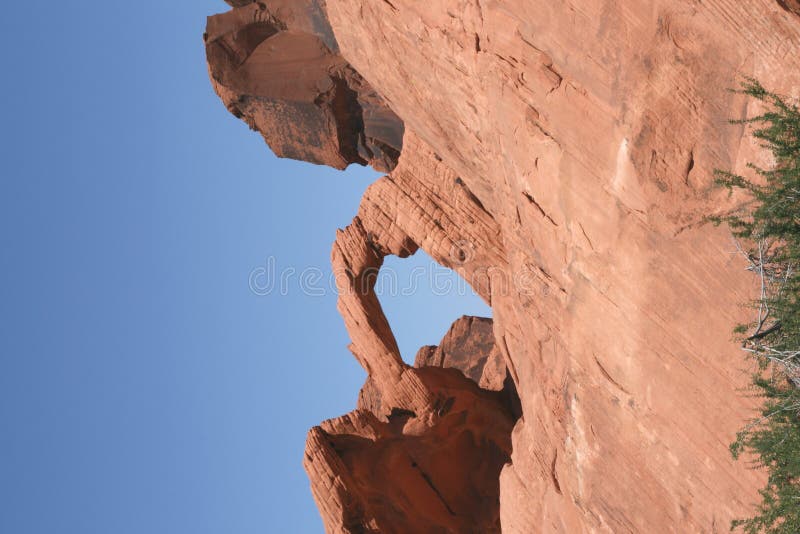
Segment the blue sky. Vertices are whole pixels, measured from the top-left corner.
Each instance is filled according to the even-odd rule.
[[[104,534],[322,532],[301,463],[306,431],[317,422],[352,410],[364,375],[346,349],[348,339],[331,293],[318,298],[293,289],[285,295],[256,295],[249,289],[248,275],[272,256],[278,265],[327,269],[335,229],[349,224],[364,189],[377,175],[364,168],[341,172],[275,158],[256,134],[227,113],[207,81],[202,38],[206,15],[227,9],[223,1],[181,1],[7,3],[0,24],[3,112],[0,229],[2,279],[0,301],[0,532],[18,534]],[[437,342],[454,319],[463,314],[488,314],[489,310],[473,295],[436,296],[422,286],[413,296],[382,299],[405,356],[412,358],[418,345]],[[429,261],[421,256],[390,264],[406,272]]]

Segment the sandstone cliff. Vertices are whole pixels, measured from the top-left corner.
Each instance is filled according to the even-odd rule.
[[[551,2],[536,0],[326,0],[234,2],[232,11],[209,19],[206,43],[213,85],[229,109],[262,133],[276,154],[341,167],[354,162],[392,171],[369,188],[351,225],[339,232],[331,254],[340,293],[339,307],[352,339],[351,351],[369,374],[356,411],[310,431],[305,465],[328,532],[723,532],[755,502],[764,475],[732,460],[726,446],[751,412],[753,401],[742,394],[749,372],[730,335],[754,289],[726,230],[704,223],[704,216],[726,210],[737,201],[711,187],[714,167],[739,171],[765,156],[730,119],[747,116],[751,102],[729,91],[742,76],[754,76],[776,91],[797,95],[800,84],[800,10],[795,0],[602,0]],[[386,255],[411,255],[419,248],[463,276],[493,308],[493,323],[468,318],[457,322],[438,348],[422,348],[413,368],[404,363],[371,284]]]

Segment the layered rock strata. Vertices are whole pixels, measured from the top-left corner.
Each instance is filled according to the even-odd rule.
[[[746,97],[727,91],[748,75],[771,89],[797,97],[800,86],[800,16],[791,0],[597,0],[578,2],[455,0],[332,1],[292,4],[293,29],[284,38],[251,29],[253,16],[289,20],[282,1],[251,3],[210,21],[207,40],[212,78],[225,103],[263,133],[275,153],[342,167],[351,161],[395,169],[370,187],[352,224],[338,233],[332,256],[340,292],[339,307],[352,338],[352,351],[369,375],[355,412],[310,431],[306,455],[311,484],[329,532],[588,532],[722,532],[757,501],[763,474],[731,459],[727,446],[752,411],[754,401],[743,393],[749,371],[729,332],[749,313],[740,305],[754,295],[754,280],[747,274],[727,230],[705,223],[707,215],[723,213],[740,201],[713,188],[713,168],[745,172],[747,162],[770,164],[742,127],[727,123],[755,112]],[[419,248],[463,276],[493,308],[493,347],[485,361],[455,348],[423,349],[414,368],[405,365],[371,284],[386,255],[407,256]],[[290,76],[267,56],[278,51],[303,73],[349,72],[357,102],[381,102],[375,115],[401,117],[404,131],[400,160],[375,157],[369,139],[384,139],[352,127],[361,143],[339,140],[339,119],[308,120],[296,102],[311,103],[307,116],[330,117],[330,100],[318,99],[324,76]],[[483,329],[456,324],[451,334],[457,345],[482,354]],[[490,480],[500,460],[498,522],[476,499],[495,494]],[[503,368],[519,399],[516,410],[495,391]],[[312,36],[317,50],[327,34],[327,52],[306,54]],[[450,436],[469,434],[469,448],[448,441]],[[269,95],[248,100],[246,114],[236,101],[248,94]],[[475,467],[482,474],[464,486],[464,472]],[[515,413],[510,450],[502,441]],[[275,98],[291,101],[285,109],[272,106]],[[313,26],[326,16],[328,34]],[[449,461],[463,454],[462,471]],[[435,456],[440,447],[450,452],[445,459]],[[502,453],[486,454],[496,444]]]

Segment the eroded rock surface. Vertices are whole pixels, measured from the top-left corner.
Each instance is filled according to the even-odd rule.
[[[502,355],[494,340],[492,319],[465,316],[455,322],[438,346],[425,346],[418,351],[415,361],[415,367],[433,367],[456,368],[460,370],[468,377],[485,389],[499,391],[503,389],[507,373]]]
[[[328,72],[348,72],[348,87],[361,96],[360,87],[404,123],[402,154],[394,171],[368,188],[353,223],[339,233],[331,256],[340,292],[339,307],[352,339],[351,350],[369,375],[355,412],[310,431],[306,454],[309,474],[328,532],[484,532],[498,529],[493,510],[467,505],[479,496],[494,495],[493,474],[499,461],[499,524],[503,532],[723,532],[757,502],[764,474],[730,458],[727,446],[752,412],[753,400],[742,393],[750,373],[731,337],[731,327],[747,318],[742,304],[755,294],[754,282],[737,256],[728,231],[705,223],[705,216],[726,211],[740,201],[712,187],[714,168],[744,172],[748,162],[770,163],[742,127],[727,124],[754,112],[745,96],[729,92],[743,76],[754,76],[770,89],[797,97],[800,86],[800,18],[795,0],[624,0],[392,1],[332,0],[312,5],[327,16],[329,33],[307,25],[267,37],[265,25],[234,39],[235,28],[252,28],[251,19],[293,10],[277,0],[251,4],[209,22],[211,76],[228,107],[247,117],[280,155],[289,141],[298,158],[344,167],[354,142],[341,143],[326,105],[314,107],[313,120],[296,110],[326,91]],[[408,256],[419,248],[463,276],[493,308],[491,350],[483,323],[456,324],[438,349],[423,348],[417,363],[458,367],[467,374],[435,367],[413,368],[405,365],[371,284],[386,255]],[[501,375],[515,386],[521,418],[497,392]],[[468,486],[449,460],[458,454],[480,474]],[[251,93],[268,95],[244,112],[237,102]],[[303,76],[287,76],[283,64],[308,64]],[[501,436],[514,420],[510,450]],[[270,58],[303,50],[286,63]],[[503,453],[485,454],[491,442]],[[269,108],[275,97],[289,106]],[[446,413],[441,402],[456,399]]]
[[[483,389],[462,373],[492,364],[505,377],[505,367],[496,358],[489,319],[465,317],[455,323],[440,347],[449,354],[469,354],[469,358],[446,358],[429,367],[419,360],[414,368],[405,367],[403,380],[418,384],[423,401],[407,397],[386,405],[364,406],[343,417],[328,421],[310,431],[306,449],[305,466],[311,478],[312,490],[329,531],[405,533],[410,532],[500,532],[499,477],[502,468],[510,460],[511,432],[517,416],[513,402],[517,399],[511,380],[506,382],[509,389],[503,389],[502,379],[498,391]],[[362,400],[374,388],[383,388],[369,380],[362,391]]]
[[[395,167],[402,147],[403,123],[384,103],[374,90],[341,56],[337,42],[327,19],[324,0],[274,0],[267,3],[239,0],[229,2],[235,9],[209,18],[205,39],[210,74],[215,89],[230,111],[261,133],[276,155],[331,166],[341,170],[351,163],[368,164],[379,170],[389,171]]]

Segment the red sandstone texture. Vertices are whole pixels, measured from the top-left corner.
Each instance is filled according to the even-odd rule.
[[[230,111],[247,122],[250,127],[260,132],[277,155],[327,165],[341,169],[352,163],[369,164],[379,170],[387,171],[394,168],[402,146],[403,124],[371,87],[342,56],[324,10],[324,0],[273,0],[268,4],[238,0],[229,2],[235,10],[209,18],[205,39],[210,74],[215,89]]]
[[[328,532],[724,532],[757,501],[764,474],[730,458],[727,446],[755,406],[742,390],[748,382],[748,368],[731,337],[732,326],[747,317],[741,304],[754,295],[754,282],[735,253],[729,231],[704,222],[707,215],[724,212],[738,202],[712,187],[714,168],[744,171],[748,162],[769,163],[742,127],[726,122],[753,113],[748,99],[726,90],[751,75],[771,89],[797,97],[800,86],[800,7],[796,0],[503,0],[301,0],[232,1],[233,11],[210,18],[206,41],[212,81],[228,108],[262,133],[276,154],[339,167],[356,162],[392,171],[369,188],[351,225],[339,232],[331,254],[340,293],[338,306],[352,339],[351,351],[369,374],[355,411],[310,430],[304,462]],[[386,255],[411,255],[419,248],[463,276],[493,309],[494,321],[465,318],[455,323],[438,348],[421,348],[414,368],[405,364],[371,284]]]

